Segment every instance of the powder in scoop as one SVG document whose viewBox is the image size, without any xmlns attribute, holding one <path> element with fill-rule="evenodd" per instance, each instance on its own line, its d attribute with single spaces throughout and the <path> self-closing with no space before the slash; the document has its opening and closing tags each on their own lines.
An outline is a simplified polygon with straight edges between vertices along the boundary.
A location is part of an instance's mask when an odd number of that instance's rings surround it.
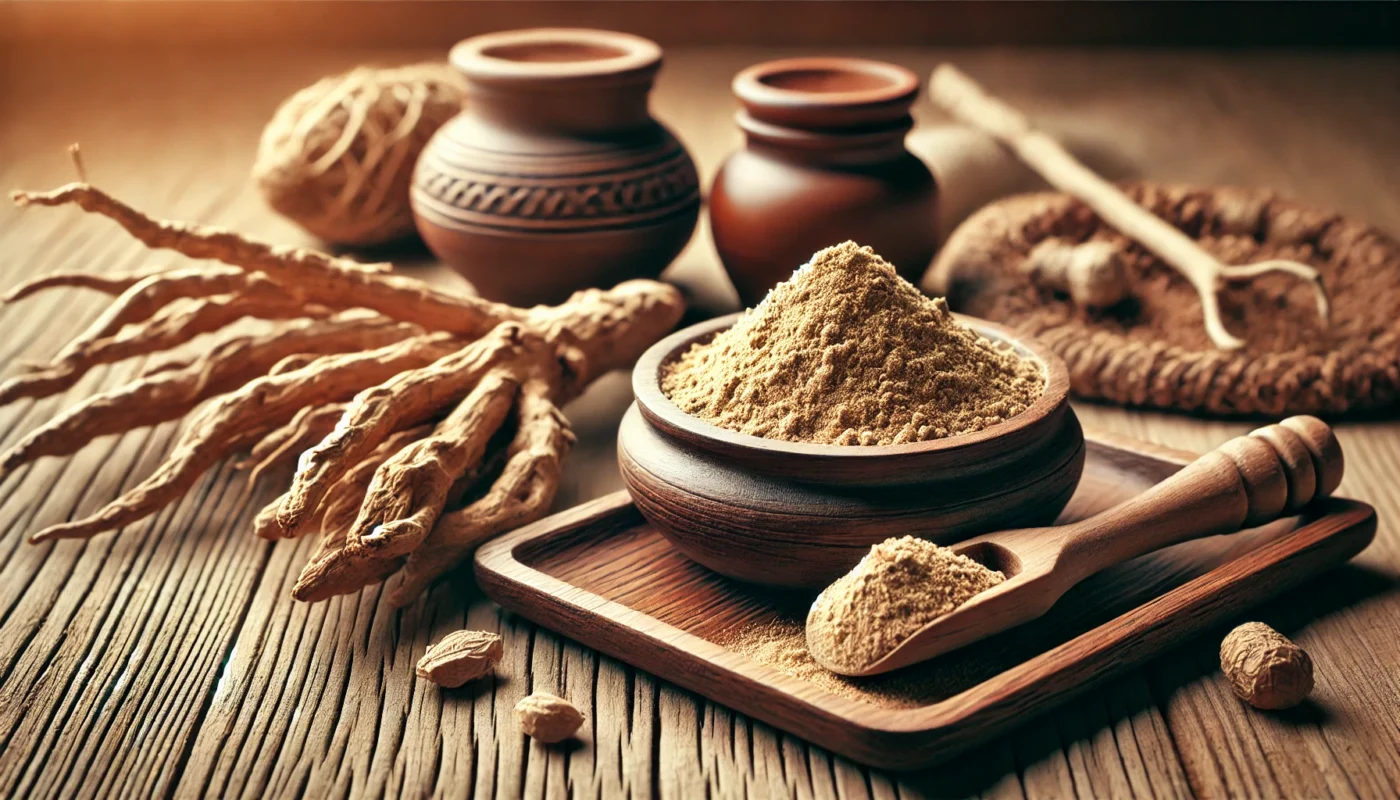
<svg viewBox="0 0 1400 800">
<path fill-rule="evenodd" d="M 986 340 L 955 320 L 942 298 L 926 298 L 872 250 L 847 242 L 821 251 L 732 326 L 708 342 L 695 345 L 663 370 L 662 390 L 680 409 L 725 428 L 770 439 L 846 445 L 882 445 L 932 440 L 980 430 L 1020 414 L 1042 394 L 1044 381 L 1037 363 Z"/>
<path fill-rule="evenodd" d="M 858 671 L 880 659 L 930 621 L 952 611 L 977 594 L 1005 581 L 1004 574 L 922 539 L 908 536 L 877 543 L 855 568 L 828 587 L 811 610 L 807 622 L 808 644 L 822 662 Z"/>
</svg>

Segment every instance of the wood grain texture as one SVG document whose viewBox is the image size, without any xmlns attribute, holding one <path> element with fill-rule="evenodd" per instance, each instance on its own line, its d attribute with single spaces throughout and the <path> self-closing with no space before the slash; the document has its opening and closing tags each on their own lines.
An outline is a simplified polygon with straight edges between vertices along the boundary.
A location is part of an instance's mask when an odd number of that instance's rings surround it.
<svg viewBox="0 0 1400 800">
<path fill-rule="evenodd" d="M 403 612 L 390 612 L 376 590 L 310 607 L 286 596 L 311 545 L 255 540 L 248 519 L 287 479 L 282 474 L 248 490 L 227 468 L 209 474 L 181 504 L 118 534 L 36 547 L 21 543 L 25 532 L 93 510 L 154 467 L 176 432 L 170 425 L 99 440 L 70 459 L 42 459 L 0 483 L 0 796 L 201 796 L 589 796 L 899 798 L 978 795 L 990 797 L 1392 796 L 1400 791 L 1400 671 L 1400 500 L 1393 487 L 1400 460 L 1400 424 L 1381 420 L 1338 425 L 1349 468 L 1339 493 L 1375 504 L 1381 517 L 1376 542 L 1351 565 L 1310 583 L 1256 614 L 1309 650 L 1318 666 L 1315 706 L 1297 715 L 1264 715 L 1240 705 L 1216 671 L 1218 635 L 1208 634 L 935 771 L 901 775 L 866 769 L 500 612 L 462 580 Z M 921 73 L 950 57 L 1111 176 L 1272 186 L 1400 233 L 1400 60 L 1392 55 L 953 51 L 890 48 L 843 51 L 899 62 Z M 48 188 L 72 178 L 63 147 L 80 139 L 92 179 L 155 214 L 222 224 L 288 244 L 307 240 L 264 208 L 246 180 L 260 128 L 282 97 L 317 77 L 365 60 L 394 64 L 433 52 L 269 48 L 240 53 L 142 51 L 141 55 L 0 48 L 0 187 Z M 657 114 L 687 143 L 706 180 L 737 141 L 727 80 L 741 66 L 798 51 L 736 48 L 669 52 L 654 101 Z M 0 284 L 63 268 L 129 269 L 176 262 L 171 255 L 145 253 L 109 225 L 71 210 L 0 211 Z M 563 508 L 619 488 L 612 435 L 631 394 L 625 375 L 609 376 L 567 410 L 580 435 L 558 503 Z M 104 308 L 101 298 L 77 293 L 42 296 L 0 311 L 0 363 L 49 356 Z M 501 632 L 507 653 L 494 682 L 445 692 L 415 680 L 412 666 L 428 643 L 463 624 Z M 1256 426 L 1078 404 L 1084 425 L 1201 451 Z M 517 734 L 509 718 L 512 703 L 535 687 L 568 695 L 590 717 L 582 744 L 572 751 L 539 747 Z M 983 153 L 919 101 L 925 155 L 944 182 L 945 212 L 985 200 L 979 184 L 954 181 L 966 153 Z M 138 363 L 97 370 L 64 396 L 0 408 L 0 443 L 8 445 L 76 398 L 130 377 Z M 732 300 L 705 238 L 702 232 L 671 271 L 701 305 L 724 310 Z M 978 161 L 1007 185 L 1025 179 L 1013 166 Z M 444 271 L 411 265 L 412 273 L 453 281 Z"/>
<path fill-rule="evenodd" d="M 688 559 L 645 518 L 626 492 L 616 493 L 525 527 L 484 545 L 477 555 L 476 575 L 481 586 L 505 607 L 660 676 L 864 763 L 907 769 L 934 765 L 1122 672 L 1273 593 L 1285 591 L 1357 554 L 1370 542 L 1376 525 L 1373 509 L 1356 501 L 1326 500 L 1302 516 L 1239 532 L 1244 507 L 1228 535 L 1193 541 L 1114 566 L 1077 585 L 1036 623 L 980 642 L 895 675 L 861 682 L 862 689 L 887 698 L 842 697 L 813 680 L 769 667 L 732 646 L 736 632 L 776 622 L 800 625 L 814 592 L 776 592 L 728 580 Z M 1160 484 L 1145 476 L 1180 468 L 1186 459 L 1129 442 L 1112 445 L 1091 442 L 1087 475 L 1062 519 L 1065 531 L 1093 523 L 1096 514 L 1152 503 L 1165 486 L 1201 482 L 1198 460 Z M 1056 531 L 1041 529 L 1042 538 L 1054 541 Z M 964 609 L 986 603 L 974 598 Z M 963 616 L 963 608 L 942 619 Z"/>
</svg>

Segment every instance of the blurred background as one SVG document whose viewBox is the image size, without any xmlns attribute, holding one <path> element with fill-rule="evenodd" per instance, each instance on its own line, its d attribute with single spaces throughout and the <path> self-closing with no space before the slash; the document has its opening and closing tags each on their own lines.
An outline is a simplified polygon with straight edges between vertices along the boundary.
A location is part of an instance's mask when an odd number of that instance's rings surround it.
<svg viewBox="0 0 1400 800">
<path fill-rule="evenodd" d="M 223 0 L 75 0 L 0 2 L 0 45 L 59 45 L 202 46 L 221 44 L 294 47 L 340 45 L 445 46 L 472 34 L 506 28 L 541 26 L 588 26 L 625 30 L 657 40 L 661 45 L 975 45 L 1394 46 L 1400 39 L 1400 14 L 1396 3 L 1378 2 L 1067 2 L 1005 2 L 877 0 L 862 2 L 755 0 L 624 0 L 531 2 L 524 0 Z"/>
<path fill-rule="evenodd" d="M 1313 182 L 1283 161 L 1273 177 L 1216 147 L 1193 147 L 1175 128 L 1199 107 L 1255 118 L 1272 137 L 1298 136 L 1302 148 L 1311 134 L 1281 131 L 1270 120 L 1289 118 L 1296 99 L 1330 140 L 1387 138 L 1392 130 L 1394 53 L 1400 42 L 1400 3 L 1306 2 L 1169 3 L 747 0 L 530 2 L 519 0 L 72 0 L 0 0 L 0 163 L 5 187 L 51 185 L 73 178 L 64 147 L 81 141 L 93 179 L 155 213 L 235 224 L 248 234 L 291 243 L 313 243 L 295 224 L 266 212 L 247 181 L 260 130 L 282 100 L 315 80 L 362 64 L 387 65 L 443 59 L 453 42 L 488 31 L 544 26 L 581 26 L 626 31 L 652 38 L 666 48 L 666 62 L 651 100 L 655 112 L 690 148 L 706 188 L 721 161 L 741 144 L 729 83 L 735 72 L 760 60 L 797 55 L 858 55 L 894 62 L 925 76 L 938 62 L 951 59 L 1009 98 L 1110 178 L 1153 177 L 1214 183 L 1263 183 L 1361 214 L 1373 207 L 1360 185 L 1375 179 L 1369 168 L 1340 196 L 1334 180 Z M 919 124 L 911 147 L 934 168 L 942 190 L 939 226 L 945 234 L 961 217 L 997 194 L 1037 184 L 1008 158 L 994 167 L 1011 173 L 964 180 L 954 170 L 984 167 L 923 97 L 913 109 Z M 670 274 L 720 310 L 734 302 L 712 256 L 703 215 L 701 229 Z M 1363 132 L 1340 120 L 1358 108 L 1374 107 Z"/>
</svg>

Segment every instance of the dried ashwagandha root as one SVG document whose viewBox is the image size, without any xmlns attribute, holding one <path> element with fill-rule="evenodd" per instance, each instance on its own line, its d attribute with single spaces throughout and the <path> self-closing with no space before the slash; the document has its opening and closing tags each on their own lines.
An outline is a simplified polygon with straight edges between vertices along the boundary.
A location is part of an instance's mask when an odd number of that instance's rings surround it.
<svg viewBox="0 0 1400 800">
<path fill-rule="evenodd" d="M 494 633 L 472 630 L 461 630 L 449 634 L 437 643 L 430 646 L 415 667 L 416 675 L 447 688 L 456 688 L 487 675 L 502 658 L 503 650 L 500 637 Z"/>
<path fill-rule="evenodd" d="M 543 436 L 543 459 L 558 462 L 573 440 L 559 411 L 540 397 L 549 392 L 550 383 L 534 379 L 520 385 L 521 378 L 502 373 L 487 377 L 427 438 L 404 447 L 378 470 L 364 493 L 364 503 L 339 553 L 313 566 L 320 575 L 304 573 L 297 586 L 306 592 L 342 594 L 359 590 L 366 584 L 355 576 L 375 573 L 374 563 L 392 559 L 401 564 L 407 555 L 412 566 L 390 596 L 396 606 L 411 602 L 429 583 L 468 557 L 479 541 L 545 514 L 558 481 L 558 470 L 540 473 L 522 466 L 532 462 L 516 443 Z M 470 537 L 453 536 L 450 550 L 439 545 L 417 554 L 427 537 L 437 535 L 443 509 L 451 499 L 462 494 L 462 484 L 476 483 L 467 464 L 485 465 L 498 459 L 506 463 L 501 475 L 483 497 L 460 512 L 448 512 L 454 521 L 443 530 L 458 531 L 464 511 L 489 521 L 484 528 L 475 529 Z M 490 449 L 503 430 L 500 410 L 508 401 L 518 403 L 516 428 L 508 444 L 497 449 L 495 458 L 483 460 L 483 448 Z M 521 495 L 520 477 L 527 477 L 524 506 L 504 503 Z M 550 487 L 545 491 L 532 491 L 536 482 Z M 488 442 L 486 433 L 494 428 L 496 432 Z M 526 395 L 517 399 L 518 389 Z"/>
<path fill-rule="evenodd" d="M 230 392 L 263 375 L 283 371 L 277 368 L 290 356 L 315 360 L 319 355 L 376 349 L 423 333 L 417 326 L 398 323 L 379 317 L 356 317 L 296 323 L 270 334 L 239 336 L 221 342 L 202 356 L 186 362 L 167 362 L 161 370 L 148 371 L 133 383 L 88 397 L 47 422 L 0 456 L 0 476 L 42 456 L 68 455 L 77 451 L 94 438 L 181 418 L 206 400 Z"/>
<path fill-rule="evenodd" d="M 256 379 L 236 391 L 217 398 L 197 414 L 180 437 L 169 458 L 146 480 L 90 517 L 54 525 L 30 537 L 31 543 L 60 538 L 83 538 L 135 522 L 158 511 L 188 490 L 205 471 L 227 456 L 249 446 L 291 419 L 306 404 L 342 401 L 366 385 L 430 361 L 453 346 L 454 336 L 440 333 L 417 337 L 375 350 L 349 354 L 323 356 L 302 369 Z"/>
<path fill-rule="evenodd" d="M 367 454 L 396 429 L 414 426 L 433 416 L 440 408 L 466 396 L 475 385 L 501 364 L 519 357 L 530 349 L 526 345 L 534 342 L 533 353 L 552 359 L 552 351 L 538 334 L 527 334 L 521 326 L 507 322 L 483 338 L 422 368 L 406 371 L 356 396 L 336 429 L 306 454 L 290 489 L 283 498 L 278 520 L 286 535 L 295 535 L 305 515 L 316 508 L 326 490 L 346 469 Z"/>
<path fill-rule="evenodd" d="M 342 557 L 346 537 L 355 519 L 368 487 L 379 466 L 401 447 L 428 434 L 432 426 L 422 426 L 397 433 L 349 471 L 332 489 L 311 521 L 321 529 L 321 540 L 316 551 L 307 562 L 291 593 L 294 599 L 305 602 L 313 602 L 328 599 L 342 592 L 331 591 L 331 587 L 347 584 L 363 587 L 383 581 L 401 567 L 404 559 L 389 559 L 370 562 L 349 562 Z M 267 529 L 276 530 L 275 515 L 279 502 L 275 501 L 259 514 L 260 530 L 264 515 L 268 518 Z"/>
<path fill-rule="evenodd" d="M 319 318 L 329 316 L 325 309 L 307 308 L 286 298 L 271 285 L 263 281 L 251 294 L 225 295 L 194 301 L 177 301 L 158 312 L 144 325 L 134 330 L 69 346 L 50 363 L 0 384 L 0 405 L 19 398 L 48 396 L 68 389 L 93 367 L 170 349 L 184 344 L 201 334 L 216 331 L 246 317 L 269 319 Z"/>
<path fill-rule="evenodd" d="M 247 463 L 251 468 L 247 478 L 253 484 L 266 472 L 297 458 L 303 451 L 332 432 L 345 410 L 347 403 L 334 403 L 321 406 L 305 406 L 285 425 L 269 433 L 252 448 Z M 276 375 L 284 362 L 280 362 L 272 371 Z M 298 364 L 285 371 L 301 368 L 307 364 Z"/>
<path fill-rule="evenodd" d="M 482 498 L 459 510 L 442 515 L 425 541 L 410 553 L 402 571 L 402 580 L 391 590 L 390 601 L 395 606 L 405 606 L 457 564 L 462 563 L 486 540 L 546 515 L 558 489 L 562 461 L 576 440 L 560 410 L 549 400 L 547 387 L 539 382 L 522 386 L 518 408 L 518 429 L 507 451 L 507 462 L 501 475 Z"/>
<path fill-rule="evenodd" d="M 53 288 L 83 288 L 115 296 L 119 295 L 136 284 L 148 278 L 166 274 L 170 271 L 168 267 L 155 267 L 132 272 L 99 274 L 76 271 L 50 273 L 21 283 L 0 295 L 0 303 L 7 304 Z"/>
<path fill-rule="evenodd" d="M 426 425 L 397 433 L 384 443 L 369 457 L 353 468 L 332 487 L 310 523 L 320 527 L 321 541 L 315 554 L 309 559 L 291 592 L 296 600 L 313 602 L 356 591 L 384 580 L 403 566 L 405 558 L 366 558 L 346 549 L 346 540 L 378 468 L 392 455 L 408 445 L 430 434 L 434 426 Z M 504 457 L 504 449 L 493 440 L 488 446 L 488 455 L 449 490 L 449 503 L 455 502 L 484 476 L 495 472 Z M 279 504 L 275 501 L 259 515 L 274 515 Z M 275 518 L 269 526 L 275 530 Z"/>
<path fill-rule="evenodd" d="M 585 718 L 579 710 L 566 700 L 545 692 L 536 692 L 519 701 L 515 707 L 515 712 L 523 732 L 538 741 L 549 744 L 560 742 L 573 736 L 581 726 Z"/>
<path fill-rule="evenodd" d="M 305 249 L 265 244 L 220 228 L 175 221 L 157 221 L 89 184 L 72 183 L 50 192 L 12 192 L 12 198 L 19 206 L 52 206 L 75 205 L 87 212 L 109 217 L 139 241 L 153 249 L 171 249 L 190 258 L 221 261 L 250 273 L 261 272 L 274 281 L 296 289 L 307 301 L 335 308 L 366 307 L 398 320 L 418 323 L 429 329 L 449 331 L 465 337 L 480 336 L 502 320 L 525 318 L 529 312 L 474 297 L 448 292 L 410 278 L 388 273 L 383 269 Z"/>
<path fill-rule="evenodd" d="M 13 193 L 18 205 L 72 205 L 109 218 L 146 245 L 221 264 L 105 275 L 71 272 L 33 279 L 0 298 L 7 303 L 56 289 L 90 289 L 116 298 L 106 312 L 51 359 L 0 385 L 0 404 L 49 395 L 70 387 L 97 365 L 168 351 L 242 320 L 258 320 L 271 332 L 230 336 L 202 353 L 155 361 L 125 386 L 85 399 L 0 455 L 0 475 L 45 455 L 70 455 L 92 439 L 193 414 L 166 461 L 148 479 L 90 516 L 35 532 L 30 541 L 84 537 L 137 522 L 178 498 L 211 466 L 232 453 L 251 448 L 255 477 L 299 454 L 293 489 L 257 514 L 255 530 L 268 539 L 319 531 L 321 543 L 292 590 L 298 600 L 316 600 L 357 590 L 403 572 L 390 597 L 397 604 L 411 602 L 434 580 L 462 562 L 482 540 L 546 514 L 558 488 L 560 464 L 574 440 L 559 408 L 601 373 L 625 365 L 674 326 L 684 308 L 678 291 L 656 281 L 630 281 L 608 290 L 583 290 L 559 306 L 521 309 L 446 290 L 373 266 L 304 249 L 266 245 L 224 229 L 153 219 L 87 183 L 75 183 L 47 193 Z"/>
<path fill-rule="evenodd" d="M 1290 708 L 1302 702 L 1314 688 L 1313 664 L 1307 653 L 1282 634 L 1262 622 L 1249 622 L 1236 627 L 1223 640 L 1220 652 L 1221 667 L 1235 694 L 1256 708 L 1272 710 Z"/>
</svg>

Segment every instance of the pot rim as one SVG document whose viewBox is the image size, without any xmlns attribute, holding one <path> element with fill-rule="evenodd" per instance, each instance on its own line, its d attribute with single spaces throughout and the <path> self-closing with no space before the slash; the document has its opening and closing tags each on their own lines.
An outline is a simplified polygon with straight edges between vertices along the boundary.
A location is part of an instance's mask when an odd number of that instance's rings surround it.
<svg viewBox="0 0 1400 800">
<path fill-rule="evenodd" d="M 732 82 L 732 91 L 744 104 L 764 108 L 855 108 L 910 105 L 919 92 L 920 81 L 917 75 L 907 68 L 887 62 L 853 57 L 803 57 L 767 61 L 749 67 L 737 73 Z M 773 79 L 785 75 L 795 75 L 804 73 L 827 73 L 856 76 L 874 79 L 883 83 L 863 88 L 854 88 L 841 91 L 818 91 L 775 85 Z"/>
<path fill-rule="evenodd" d="M 655 42 L 635 35 L 613 31 L 582 28 L 533 28 L 488 33 L 460 41 L 450 51 L 449 62 L 471 81 L 499 83 L 509 82 L 532 83 L 542 89 L 555 83 L 584 80 L 650 80 L 661 64 L 663 51 Z M 534 59 L 508 57 L 505 53 L 513 50 L 525 53 L 532 49 L 538 50 L 554 48 L 553 57 Z M 571 58 L 561 48 L 576 48 L 583 57 Z M 592 50 L 597 56 L 584 55 Z"/>
</svg>

